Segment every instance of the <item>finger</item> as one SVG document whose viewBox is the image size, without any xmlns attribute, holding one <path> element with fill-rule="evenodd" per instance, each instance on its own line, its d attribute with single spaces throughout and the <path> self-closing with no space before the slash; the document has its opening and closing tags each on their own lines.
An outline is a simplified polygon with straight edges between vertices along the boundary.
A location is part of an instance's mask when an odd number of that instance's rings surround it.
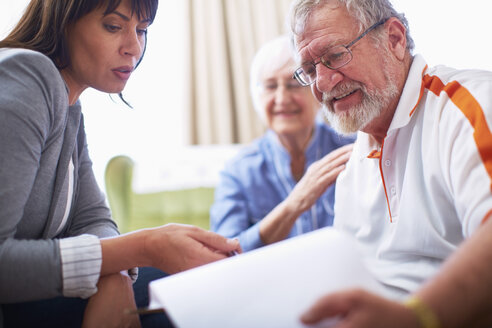
<svg viewBox="0 0 492 328">
<path fill-rule="evenodd" d="M 314 303 L 307 311 L 303 313 L 301 317 L 301 321 L 306 324 L 312 324 L 317 323 L 323 320 L 339 316 L 345 316 L 347 312 L 346 302 L 343 301 L 343 295 L 338 293 L 336 294 L 329 294 L 324 296 Z"/>
<path fill-rule="evenodd" d="M 222 236 L 213 232 L 204 230 L 198 230 L 193 233 L 193 238 L 205 245 L 207 247 L 224 253 L 228 253 L 233 251 L 237 251 L 237 252 L 241 249 L 239 243 L 238 239 L 229 239 Z"/>
<path fill-rule="evenodd" d="M 337 160 L 342 159 L 343 159 L 345 163 L 350 158 L 352 151 L 352 145 L 348 145 L 351 147 L 347 147 L 345 146 L 340 148 L 326 155 L 319 161 L 321 165 L 325 166 L 327 164 L 331 162 L 333 162 Z"/>
<path fill-rule="evenodd" d="M 229 257 L 228 253 L 211 248 L 203 244 L 202 243 L 203 248 L 201 250 L 200 248 L 200 253 L 198 259 L 201 263 L 202 264 L 213 262 L 224 259 L 228 257 Z"/>
<path fill-rule="evenodd" d="M 349 153 L 349 154 L 352 152 L 353 148 L 353 144 L 347 144 L 332 151 L 323 157 L 323 159 L 326 158 L 335 158 L 343 155 Z"/>
<path fill-rule="evenodd" d="M 307 170 L 306 174 L 313 175 L 321 175 L 325 174 L 334 168 L 347 163 L 351 155 L 351 151 L 347 151 L 349 152 L 344 152 L 333 154 L 330 153 L 321 159 L 313 163 Z"/>
<path fill-rule="evenodd" d="M 316 181 L 316 185 L 317 189 L 325 189 L 329 187 L 332 183 L 334 183 L 340 173 L 346 168 L 346 164 L 340 164 L 339 166 L 333 167 L 328 170 L 325 171 L 317 177 Z"/>
</svg>

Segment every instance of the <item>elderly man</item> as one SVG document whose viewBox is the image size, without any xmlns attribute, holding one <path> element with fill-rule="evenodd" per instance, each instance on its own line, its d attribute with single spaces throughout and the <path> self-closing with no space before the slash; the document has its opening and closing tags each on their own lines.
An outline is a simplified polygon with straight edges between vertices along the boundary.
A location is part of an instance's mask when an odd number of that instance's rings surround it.
<svg viewBox="0 0 492 328">
<path fill-rule="evenodd" d="M 338 179 L 335 200 L 335 226 L 356 236 L 369 267 L 386 287 L 393 301 L 359 290 L 345 291 L 323 297 L 301 318 L 306 323 L 314 323 L 333 316 L 341 316 L 341 327 L 467 327 L 491 324 L 492 300 L 492 138 L 490 130 L 492 122 L 492 73 L 480 71 L 460 71 L 442 66 L 429 69 L 421 55 L 412 56 L 413 44 L 405 17 L 396 12 L 388 0 L 295 0 L 291 11 L 292 29 L 301 64 L 293 76 L 303 85 L 310 85 L 314 94 L 323 105 L 325 113 L 335 128 L 344 133 L 359 131 L 351 159 Z"/>
</svg>

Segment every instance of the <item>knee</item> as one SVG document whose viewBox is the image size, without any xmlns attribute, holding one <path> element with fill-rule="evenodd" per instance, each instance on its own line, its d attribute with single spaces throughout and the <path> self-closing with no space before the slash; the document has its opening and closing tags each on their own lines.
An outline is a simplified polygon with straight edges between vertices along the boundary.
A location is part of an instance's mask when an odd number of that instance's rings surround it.
<svg viewBox="0 0 492 328">
<path fill-rule="evenodd" d="M 90 298 L 84 314 L 84 321 L 82 327 L 140 327 L 139 318 L 135 311 L 136 309 L 132 285 L 132 281 L 128 275 L 117 273 L 100 277 L 98 284 L 98 292 Z"/>
</svg>

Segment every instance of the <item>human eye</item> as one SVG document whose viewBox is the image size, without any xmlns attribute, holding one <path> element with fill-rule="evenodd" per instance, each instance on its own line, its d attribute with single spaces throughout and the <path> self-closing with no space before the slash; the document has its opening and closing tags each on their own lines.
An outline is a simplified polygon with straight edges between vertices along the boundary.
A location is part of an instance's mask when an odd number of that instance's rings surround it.
<svg viewBox="0 0 492 328">
<path fill-rule="evenodd" d="M 344 51 L 337 51 L 339 52 L 332 53 L 330 56 L 330 61 L 332 62 L 336 62 L 343 59 L 345 56 L 346 52 Z"/>
<path fill-rule="evenodd" d="M 142 23 L 138 25 L 136 30 L 138 35 L 143 36 L 145 36 L 147 34 L 148 30 L 148 25 L 150 24 L 142 24 Z"/>
<path fill-rule="evenodd" d="M 302 70 L 304 74 L 310 77 L 317 75 L 316 74 L 316 68 L 314 64 L 312 63 L 307 63 L 309 64 L 305 64 L 302 66 Z"/>
<path fill-rule="evenodd" d="M 302 87 L 302 85 L 298 82 L 295 80 L 291 81 L 290 81 L 286 84 L 286 88 L 290 90 L 296 90 Z"/>
<path fill-rule="evenodd" d="M 263 84 L 263 88 L 266 90 L 273 91 L 271 90 L 276 90 L 278 86 L 277 85 L 276 83 L 270 82 L 269 83 L 265 83 Z"/>
<path fill-rule="evenodd" d="M 112 33 L 115 33 L 122 29 L 120 26 L 112 24 L 104 24 L 104 28 L 108 31 Z"/>
<path fill-rule="evenodd" d="M 335 49 L 333 49 L 324 55 L 321 59 L 321 60 L 325 65 L 335 67 L 340 65 L 340 64 L 345 62 L 347 54 L 347 50 L 343 47 L 338 47 Z"/>
<path fill-rule="evenodd" d="M 147 29 L 137 29 L 137 34 L 141 36 L 144 35 L 148 34 L 147 33 Z"/>
</svg>

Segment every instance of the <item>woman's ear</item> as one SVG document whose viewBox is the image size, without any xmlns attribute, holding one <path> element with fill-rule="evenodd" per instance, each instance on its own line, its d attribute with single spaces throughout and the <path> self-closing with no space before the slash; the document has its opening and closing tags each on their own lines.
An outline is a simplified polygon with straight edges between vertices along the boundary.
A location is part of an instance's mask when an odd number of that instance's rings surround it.
<svg viewBox="0 0 492 328">
<path fill-rule="evenodd" d="M 400 60 L 403 60 L 405 56 L 407 43 L 406 36 L 406 28 L 401 21 L 394 17 L 392 17 L 385 23 L 385 27 L 388 33 L 389 50 L 393 53 L 396 58 Z"/>
</svg>

